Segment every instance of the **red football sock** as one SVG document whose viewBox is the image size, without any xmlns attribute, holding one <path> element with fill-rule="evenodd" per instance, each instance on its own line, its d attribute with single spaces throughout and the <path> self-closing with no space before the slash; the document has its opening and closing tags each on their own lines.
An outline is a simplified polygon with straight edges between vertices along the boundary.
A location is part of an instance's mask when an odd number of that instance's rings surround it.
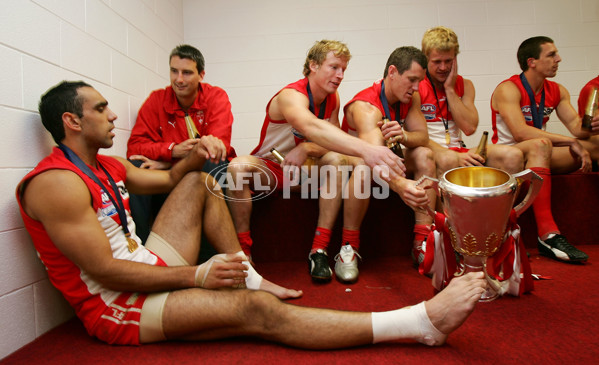
<svg viewBox="0 0 599 365">
<path fill-rule="evenodd" d="M 420 224 L 416 224 L 415 223 L 413 233 L 414 231 L 414 241 L 420 242 L 424 241 L 427 237 L 431 230 L 431 226 L 430 225 Z"/>
<path fill-rule="evenodd" d="M 355 251 L 358 251 L 360 246 L 360 230 L 351 230 L 344 228 L 343 227 L 342 234 L 342 244 L 344 244 L 349 243 Z"/>
<path fill-rule="evenodd" d="M 237 236 L 241 247 L 244 253 L 249 257 L 251 254 L 251 247 L 253 243 L 253 241 L 250 235 L 250 231 L 245 232 L 237 233 Z"/>
<path fill-rule="evenodd" d="M 319 249 L 326 251 L 330 241 L 331 231 L 332 230 L 321 227 L 317 227 L 313 241 L 311 252 L 314 252 Z"/>
<path fill-rule="evenodd" d="M 549 168 L 537 167 L 529 168 L 543 178 L 543 184 L 538 194 L 533 203 L 533 209 L 537 226 L 538 236 L 544 239 L 547 234 L 554 233 L 560 234 L 560 232 L 553 218 L 551 208 L 551 173 Z"/>
</svg>

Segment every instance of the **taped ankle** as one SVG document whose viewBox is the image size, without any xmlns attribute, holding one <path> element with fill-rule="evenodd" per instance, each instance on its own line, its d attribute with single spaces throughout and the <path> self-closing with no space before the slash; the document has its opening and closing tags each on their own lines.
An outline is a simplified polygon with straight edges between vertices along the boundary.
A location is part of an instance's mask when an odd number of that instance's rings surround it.
<svg viewBox="0 0 599 365">
<path fill-rule="evenodd" d="M 441 332 L 433 326 L 426 312 L 425 301 L 413 306 L 407 307 L 392 311 L 384 312 L 372 312 L 373 343 L 403 339 L 412 339 L 430 346 L 439 345 L 444 344 L 447 335 Z"/>
</svg>

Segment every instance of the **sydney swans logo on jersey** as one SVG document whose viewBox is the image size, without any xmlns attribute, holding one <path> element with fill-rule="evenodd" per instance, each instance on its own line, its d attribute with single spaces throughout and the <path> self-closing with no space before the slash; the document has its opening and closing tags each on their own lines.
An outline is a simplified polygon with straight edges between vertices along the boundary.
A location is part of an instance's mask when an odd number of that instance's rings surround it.
<svg viewBox="0 0 599 365">
<path fill-rule="evenodd" d="M 287 165 L 282 168 L 282 180 L 280 185 L 278 178 L 263 164 L 247 162 L 230 162 L 228 171 L 227 166 L 218 166 L 210 172 L 218 184 L 212 187 L 212 179 L 206 179 L 205 183 L 209 191 L 214 195 L 229 201 L 250 201 L 262 199 L 273 193 L 277 187 L 282 190 L 284 199 L 289 199 L 292 192 L 300 194 L 302 199 L 334 199 L 341 194 L 342 199 L 348 199 L 350 194 L 359 199 L 368 199 L 372 197 L 376 199 L 386 199 L 389 195 L 389 186 L 383 177 L 389 174 L 388 166 L 376 167 L 373 171 L 364 165 L 355 167 L 345 165 L 335 166 L 331 165 L 317 166 L 291 166 Z M 349 181 L 351 175 L 361 183 L 353 184 L 353 190 L 349 191 L 349 184 L 343 184 L 340 192 L 335 181 Z M 227 190 L 227 194 L 223 194 L 223 190 Z M 229 171 L 237 171 L 233 174 Z"/>
<path fill-rule="evenodd" d="M 196 113 L 196 119 L 197 119 L 199 124 L 202 125 L 204 124 L 204 112 L 205 111 L 201 110 Z"/>
</svg>

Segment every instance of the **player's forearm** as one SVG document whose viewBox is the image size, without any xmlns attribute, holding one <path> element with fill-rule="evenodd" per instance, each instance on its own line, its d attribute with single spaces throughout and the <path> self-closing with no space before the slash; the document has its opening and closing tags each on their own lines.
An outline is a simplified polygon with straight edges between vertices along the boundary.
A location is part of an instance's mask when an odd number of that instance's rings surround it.
<svg viewBox="0 0 599 365">
<path fill-rule="evenodd" d="M 478 127 L 479 119 L 478 113 L 473 103 L 469 104 L 464 103 L 464 100 L 458 96 L 455 92 L 451 92 L 447 89 L 447 99 L 450 106 L 451 115 L 453 120 L 461 131 L 466 135 L 470 135 L 474 133 Z"/>
<path fill-rule="evenodd" d="M 429 139 L 427 131 L 418 131 L 410 132 L 404 130 L 404 139 L 400 143 L 409 148 L 414 148 L 422 146 L 427 146 Z"/>
<path fill-rule="evenodd" d="M 340 129 L 328 123 L 323 123 L 321 120 L 320 123 L 310 123 L 304 132 L 305 136 L 311 141 L 328 150 L 352 156 L 357 156 L 361 157 L 364 152 L 364 148 L 368 147 L 368 143 L 356 137 L 351 136 Z"/>
<path fill-rule="evenodd" d="M 513 134 L 514 138 L 517 142 L 520 142 L 534 139 L 543 138 L 550 140 L 554 146 L 558 147 L 563 146 L 570 146 L 576 142 L 575 138 L 558 134 L 552 133 L 530 126 L 525 127 L 520 129 Z"/>
<path fill-rule="evenodd" d="M 138 137 L 131 137 L 128 144 L 127 157 L 134 155 L 142 155 L 152 160 L 170 162 L 172 161 L 171 153 L 172 147 L 172 143 L 162 142 L 153 141 L 149 139 L 145 139 Z"/>
<path fill-rule="evenodd" d="M 117 291 L 146 292 L 155 292 L 189 288 L 194 286 L 196 266 L 179 266 L 167 267 L 157 266 L 125 260 L 112 259 L 112 261 L 96 272 L 90 272 L 90 276 L 106 288 Z"/>
</svg>

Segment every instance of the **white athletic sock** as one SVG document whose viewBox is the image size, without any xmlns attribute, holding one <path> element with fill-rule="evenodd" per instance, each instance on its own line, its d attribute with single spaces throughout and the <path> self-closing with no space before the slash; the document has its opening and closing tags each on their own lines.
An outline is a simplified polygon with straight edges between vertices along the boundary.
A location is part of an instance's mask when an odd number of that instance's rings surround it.
<svg viewBox="0 0 599 365">
<path fill-rule="evenodd" d="M 247 272 L 248 276 L 246 278 L 246 286 L 248 289 L 257 290 L 259 289 L 263 278 L 254 268 L 249 262 L 248 258 L 243 251 L 240 251 L 235 254 L 236 255 L 244 258 L 243 264 L 245 264 L 248 268 Z"/>
<path fill-rule="evenodd" d="M 413 306 L 407 307 L 392 311 L 382 312 L 372 312 L 373 343 L 403 339 L 412 339 L 430 346 L 444 344 L 447 335 L 439 331 L 431 322 L 426 312 L 425 301 Z"/>
</svg>

